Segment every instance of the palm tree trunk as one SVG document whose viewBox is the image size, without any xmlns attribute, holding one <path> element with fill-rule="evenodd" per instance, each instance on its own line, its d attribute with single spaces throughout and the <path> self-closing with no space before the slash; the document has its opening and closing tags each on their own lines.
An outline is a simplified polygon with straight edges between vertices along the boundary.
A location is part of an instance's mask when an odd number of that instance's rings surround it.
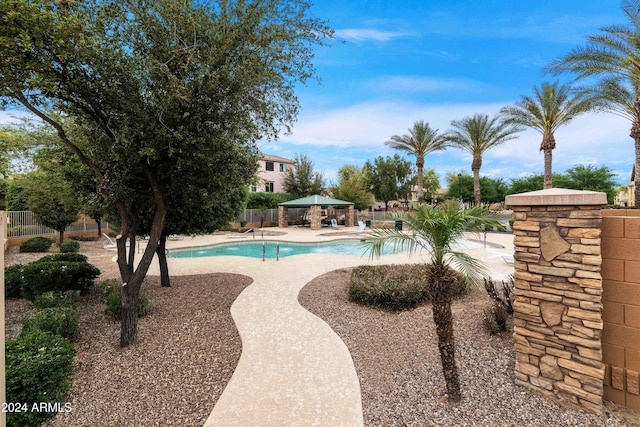
<svg viewBox="0 0 640 427">
<path fill-rule="evenodd" d="M 543 135 L 543 140 L 541 144 L 540 149 L 544 154 L 544 184 L 543 188 L 548 189 L 552 188 L 552 151 L 556 145 L 554 136 L 552 133 Z"/>
<path fill-rule="evenodd" d="M 416 161 L 418 186 L 417 196 L 419 204 L 423 204 L 424 200 L 423 181 L 423 175 L 424 159 L 419 155 Z"/>
<path fill-rule="evenodd" d="M 479 175 L 479 171 L 481 167 L 482 163 L 482 156 L 474 156 L 472 163 L 473 178 L 474 184 L 474 206 L 480 206 L 481 200 L 481 195 Z"/>
<path fill-rule="evenodd" d="M 637 119 L 635 119 L 632 124 L 630 135 L 634 140 L 635 150 L 635 157 L 634 170 L 635 174 L 634 179 L 635 185 L 633 199 L 634 197 L 634 205 L 636 208 L 640 208 L 640 185 L 638 185 L 638 180 L 637 178 L 640 173 L 640 121 Z M 636 112 L 635 117 L 640 117 L 640 89 L 638 89 L 636 95 L 636 99 L 634 106 Z"/>
<path fill-rule="evenodd" d="M 461 401 L 461 394 L 460 385 L 455 358 L 455 344 L 453 326 L 453 319 L 451 307 L 452 301 L 451 291 L 452 283 L 454 279 L 447 267 L 443 266 L 433 266 L 431 270 L 429 282 L 429 294 L 432 304 L 433 318 L 438 338 L 438 347 L 440 355 L 446 387 L 447 396 L 450 403 L 457 403 Z"/>
</svg>

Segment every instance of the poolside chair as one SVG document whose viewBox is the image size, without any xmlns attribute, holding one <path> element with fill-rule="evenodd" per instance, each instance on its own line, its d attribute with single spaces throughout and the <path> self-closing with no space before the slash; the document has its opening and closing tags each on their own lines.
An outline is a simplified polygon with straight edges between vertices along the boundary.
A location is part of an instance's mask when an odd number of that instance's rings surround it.
<svg viewBox="0 0 640 427">
<path fill-rule="evenodd" d="M 358 221 L 359 229 L 356 231 L 352 231 L 351 234 L 360 234 L 364 232 L 366 227 L 366 224 L 362 221 Z"/>
<path fill-rule="evenodd" d="M 330 227 L 336 229 L 340 228 L 339 227 L 337 223 L 337 219 L 333 218 L 332 218 L 330 223 Z"/>
<path fill-rule="evenodd" d="M 506 264 L 513 266 L 514 264 L 514 257 L 512 256 L 507 255 L 503 255 L 502 257 Z"/>
</svg>

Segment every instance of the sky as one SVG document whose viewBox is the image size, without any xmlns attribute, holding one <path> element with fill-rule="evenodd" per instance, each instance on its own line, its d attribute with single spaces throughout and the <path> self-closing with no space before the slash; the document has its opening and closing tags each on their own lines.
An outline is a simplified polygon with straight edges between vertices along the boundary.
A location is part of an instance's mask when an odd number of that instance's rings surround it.
<svg viewBox="0 0 640 427">
<path fill-rule="evenodd" d="M 441 132 L 449 130 L 451 121 L 482 113 L 492 116 L 503 106 L 512 105 L 546 81 L 570 82 L 572 77 L 545 75 L 543 69 L 548 63 L 584 43 L 587 35 L 598 33 L 601 27 L 627 23 L 617 0 L 540 0 L 533 2 L 506 0 L 316 0 L 312 12 L 316 17 L 328 20 L 338 40 L 327 47 L 316 49 L 315 68 L 322 83 L 310 82 L 297 88 L 301 110 L 291 134 L 282 136 L 278 141 L 261 143 L 261 151 L 288 158 L 301 154 L 309 156 L 328 181 L 335 181 L 337 170 L 345 164 L 362 165 L 378 156 L 392 155 L 396 152 L 384 144 L 391 136 L 406 134 L 415 121 L 422 119 Z M 590 114 L 578 118 L 556 132 L 557 147 L 553 152 L 553 171 L 560 173 L 578 164 L 610 167 L 617 181 L 626 184 L 630 177 L 634 153 L 633 140 L 629 137 L 630 121 L 610 114 Z M 483 157 L 481 175 L 506 180 L 544 172 L 543 155 L 539 150 L 541 135 L 531 130 L 520 133 L 518 138 L 487 152 Z M 471 157 L 463 151 L 452 148 L 426 156 L 425 167 L 436 169 L 443 187 L 447 173 L 470 173 Z M 415 158 L 399 153 L 414 163 Z"/>
<path fill-rule="evenodd" d="M 291 133 L 276 141 L 260 142 L 261 152 L 293 159 L 296 154 L 310 156 L 317 170 L 323 172 L 328 184 L 335 182 L 338 169 L 347 164 L 362 165 L 378 156 L 392 156 L 396 152 L 384 144 L 391 136 L 406 134 L 416 120 L 424 120 L 433 128 L 445 133 L 450 127 L 450 122 L 481 113 L 493 116 L 501 107 L 513 104 L 546 81 L 570 82 L 572 77 L 544 75 L 543 69 L 548 63 L 584 43 L 587 35 L 597 33 L 602 26 L 627 23 L 617 0 L 540 0 L 534 1 L 492 0 L 315 0 L 311 11 L 315 17 L 326 20 L 335 31 L 336 39 L 330 46 L 317 48 L 314 63 L 320 83 L 312 80 L 297 88 L 301 111 Z M 628 183 L 634 156 L 633 142 L 629 135 L 630 123 L 625 119 L 609 114 L 589 114 L 578 118 L 555 133 L 557 147 L 553 152 L 553 170 L 560 173 L 578 164 L 610 167 L 619 183 Z M 543 155 L 539 150 L 542 135 L 531 130 L 520 133 L 518 138 L 487 152 L 483 157 L 481 175 L 507 180 L 543 172 Z M 425 168 L 435 169 L 444 187 L 447 173 L 470 173 L 471 156 L 453 148 L 426 156 Z M 0 112 L 0 123 L 8 122 L 7 112 Z M 408 160 L 415 161 L 413 157 L 399 153 Z"/>
</svg>

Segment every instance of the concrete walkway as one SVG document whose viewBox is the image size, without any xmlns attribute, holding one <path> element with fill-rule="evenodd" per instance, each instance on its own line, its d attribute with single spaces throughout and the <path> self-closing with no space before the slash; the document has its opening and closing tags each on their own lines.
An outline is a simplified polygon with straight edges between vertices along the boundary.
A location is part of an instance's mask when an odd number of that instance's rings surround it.
<svg viewBox="0 0 640 427">
<path fill-rule="evenodd" d="M 310 254 L 282 258 L 278 261 L 241 257 L 218 257 L 182 259 L 168 258 L 171 274 L 180 275 L 226 272 L 244 274 L 253 278 L 254 282 L 243 291 L 230 308 L 242 341 L 242 354 L 232 377 L 204 426 L 363 426 L 363 416 L 359 381 L 349 351 L 341 340 L 327 324 L 298 304 L 298 292 L 313 278 L 336 269 L 366 264 L 414 263 L 423 261 L 420 255 L 395 254 L 371 260 L 367 256 L 317 255 Z M 513 267 L 504 262 L 503 255 L 513 255 L 512 235 L 488 233 L 486 247 L 474 241 L 465 252 L 485 261 L 495 278 L 502 278 L 512 273 Z M 297 241 L 325 241 L 337 239 L 363 237 L 358 235 L 336 235 L 329 229 L 314 231 L 292 227 L 283 229 L 271 228 L 267 230 L 286 232 L 284 236 L 265 236 L 264 240 Z M 168 242 L 168 248 L 195 246 L 243 240 L 253 240 L 251 236 L 240 239 L 232 239 L 226 236 L 203 236 Z M 149 273 L 158 274 L 157 263 L 153 263 Z M 497 243 L 503 247 L 492 247 L 491 243 Z"/>
</svg>

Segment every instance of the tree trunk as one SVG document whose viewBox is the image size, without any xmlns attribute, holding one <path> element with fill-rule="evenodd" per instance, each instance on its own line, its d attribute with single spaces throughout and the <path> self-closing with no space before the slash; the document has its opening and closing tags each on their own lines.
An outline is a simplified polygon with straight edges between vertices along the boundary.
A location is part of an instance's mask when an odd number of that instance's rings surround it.
<svg viewBox="0 0 640 427">
<path fill-rule="evenodd" d="M 418 157 L 416 161 L 417 171 L 418 189 L 417 194 L 418 202 L 419 204 L 423 204 L 424 200 L 423 181 L 423 174 L 424 160 L 422 157 Z"/>
<path fill-rule="evenodd" d="M 474 206 L 480 206 L 481 200 L 480 180 L 479 173 L 482 163 L 482 156 L 474 156 L 472 163 L 473 178 L 474 186 Z"/>
<path fill-rule="evenodd" d="M 160 273 L 161 283 L 161 287 L 170 287 L 170 279 L 168 269 L 167 259 L 166 254 L 166 237 L 164 234 L 160 239 L 156 252 L 159 262 Z"/>
<path fill-rule="evenodd" d="M 139 280 L 133 278 L 123 286 L 122 293 L 122 318 L 121 327 L 120 346 L 124 348 L 135 343 L 137 339 L 138 307 L 138 298 L 142 280 L 144 276 L 138 275 Z"/>
<path fill-rule="evenodd" d="M 640 116 L 640 87 L 636 94 L 636 100 L 634 104 L 635 114 L 636 119 L 633 121 L 630 135 L 634 140 L 635 150 L 634 173 L 635 174 L 633 178 L 635 184 L 633 198 L 634 205 L 636 208 L 640 208 L 640 186 L 637 178 L 640 173 L 640 122 L 638 119 Z"/>
<path fill-rule="evenodd" d="M 95 216 L 97 217 L 93 219 L 96 221 L 97 225 L 97 231 L 99 239 L 102 235 L 101 222 L 101 216 Z"/>
<path fill-rule="evenodd" d="M 453 325 L 453 319 L 451 307 L 452 302 L 451 289 L 454 278 L 448 268 L 444 266 L 431 267 L 431 271 L 429 283 L 429 294 L 432 304 L 433 318 L 438 338 L 438 347 L 440 355 L 446 387 L 447 396 L 450 403 L 457 403 L 461 401 L 461 394 L 460 385 L 455 358 L 455 345 Z"/>
<path fill-rule="evenodd" d="M 540 149 L 544 154 L 544 189 L 548 189 L 553 188 L 552 183 L 552 151 L 556 146 L 554 135 L 551 133 L 543 135 L 543 140 Z"/>
<path fill-rule="evenodd" d="M 64 240 L 64 228 L 60 230 L 59 231 L 59 244 L 62 244 Z"/>
</svg>

